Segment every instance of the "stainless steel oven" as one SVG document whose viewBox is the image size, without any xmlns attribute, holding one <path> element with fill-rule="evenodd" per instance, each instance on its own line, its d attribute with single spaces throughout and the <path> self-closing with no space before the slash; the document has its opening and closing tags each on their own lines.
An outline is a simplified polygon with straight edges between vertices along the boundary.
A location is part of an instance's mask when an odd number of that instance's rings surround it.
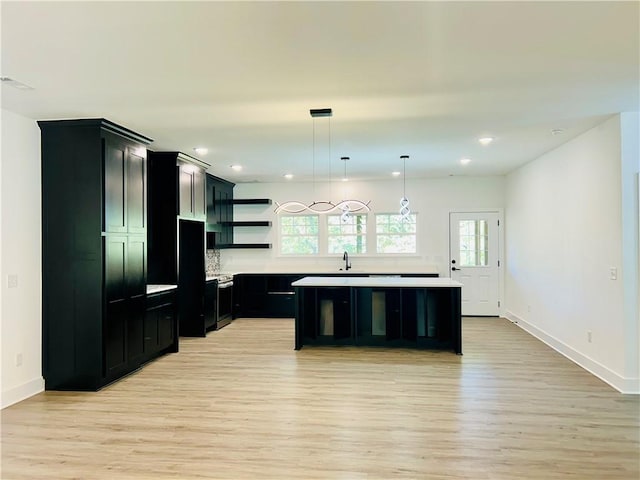
<svg viewBox="0 0 640 480">
<path fill-rule="evenodd" d="M 217 318 L 217 330 L 231 323 L 232 319 L 232 309 L 233 301 L 232 296 L 233 288 L 233 276 L 229 275 L 218 275 L 217 302 L 218 313 Z"/>
</svg>

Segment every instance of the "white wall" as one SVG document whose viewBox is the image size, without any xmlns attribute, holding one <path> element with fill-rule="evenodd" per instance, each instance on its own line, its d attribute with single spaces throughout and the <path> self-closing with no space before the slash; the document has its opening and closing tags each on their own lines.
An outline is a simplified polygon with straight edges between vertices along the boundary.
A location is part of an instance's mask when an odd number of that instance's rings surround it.
<svg viewBox="0 0 640 480">
<path fill-rule="evenodd" d="M 1 262 L 2 296 L 0 325 L 1 363 L 1 393 L 0 404 L 4 407 L 43 390 L 44 384 L 41 372 L 41 213 L 40 172 L 40 131 L 35 121 L 15 114 L 2 109 L 1 140 Z M 8 288 L 8 275 L 18 275 L 17 288 Z M 17 360 L 21 354 L 22 364 L 18 367 Z"/>
<path fill-rule="evenodd" d="M 625 352 L 625 360 L 626 378 L 640 379 L 640 204 L 639 186 L 640 174 L 640 112 L 627 112 L 620 115 L 621 135 L 622 189 L 622 277 L 624 284 Z M 640 392 L 640 384 L 635 390 Z"/>
<path fill-rule="evenodd" d="M 506 251 L 505 302 L 509 318 L 623 392 L 638 391 L 637 370 L 630 374 L 625 351 L 638 351 L 637 333 L 631 344 L 625 346 L 625 336 L 629 329 L 624 310 L 624 294 L 622 234 L 621 139 L 620 116 L 618 115 L 508 175 L 506 185 Z M 611 280 L 611 268 L 617 269 L 617 280 Z"/>
<path fill-rule="evenodd" d="M 393 255 L 382 257 L 352 255 L 352 265 L 354 269 L 373 269 L 381 271 L 438 271 L 443 276 L 448 276 L 448 258 L 449 240 L 448 231 L 450 210 L 479 209 L 502 209 L 504 205 L 504 177 L 466 177 L 461 176 L 436 179 L 408 179 L 406 189 L 412 211 L 418 214 L 419 241 L 417 255 L 408 257 Z M 272 243 L 274 248 L 266 250 L 222 250 L 222 271 L 303 271 L 307 269 L 338 270 L 343 263 L 341 255 L 326 256 L 320 255 L 309 258 L 280 256 L 278 250 L 278 217 L 274 212 L 275 204 L 268 206 L 236 206 L 234 212 L 235 220 L 271 220 L 273 225 L 269 228 L 261 227 L 235 228 L 235 243 Z M 332 199 L 336 202 L 345 198 L 371 201 L 372 211 L 380 213 L 397 212 L 402 194 L 402 180 L 397 179 L 386 181 L 335 183 L 330 186 L 316 182 L 314 194 L 314 184 L 290 182 L 238 184 L 234 190 L 234 198 L 269 198 L 280 203 L 290 200 L 297 200 L 308 203 L 314 200 Z"/>
</svg>

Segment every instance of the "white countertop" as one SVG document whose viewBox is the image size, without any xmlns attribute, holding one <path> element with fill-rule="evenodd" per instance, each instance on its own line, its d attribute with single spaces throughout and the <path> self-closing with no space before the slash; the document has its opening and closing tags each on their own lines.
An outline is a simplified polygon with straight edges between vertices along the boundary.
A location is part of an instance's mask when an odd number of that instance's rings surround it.
<svg viewBox="0 0 640 480">
<path fill-rule="evenodd" d="M 172 285 L 150 284 L 152 285 L 147 285 L 146 293 L 148 294 L 152 294 L 170 290 L 177 289 L 177 285 Z"/>
<path fill-rule="evenodd" d="M 431 288 L 458 288 L 462 287 L 462 283 L 447 278 L 413 277 L 306 277 L 290 284 L 294 287 L 364 287 Z"/>
</svg>

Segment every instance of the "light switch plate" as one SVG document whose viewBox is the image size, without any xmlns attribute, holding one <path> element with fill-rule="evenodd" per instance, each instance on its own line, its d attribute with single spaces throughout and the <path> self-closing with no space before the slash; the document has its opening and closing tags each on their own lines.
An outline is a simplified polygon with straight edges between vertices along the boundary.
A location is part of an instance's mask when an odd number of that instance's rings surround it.
<svg viewBox="0 0 640 480">
<path fill-rule="evenodd" d="M 617 280 L 617 268 L 615 267 L 611 267 L 610 270 L 610 279 L 613 280 Z"/>
<path fill-rule="evenodd" d="M 17 288 L 18 286 L 18 275 L 14 274 L 10 274 L 7 278 L 7 282 L 8 288 Z"/>
</svg>

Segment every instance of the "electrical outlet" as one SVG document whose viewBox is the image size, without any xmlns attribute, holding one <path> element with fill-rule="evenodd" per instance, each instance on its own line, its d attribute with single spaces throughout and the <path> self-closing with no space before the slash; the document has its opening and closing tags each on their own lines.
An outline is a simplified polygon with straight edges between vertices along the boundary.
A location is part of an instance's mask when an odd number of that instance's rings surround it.
<svg viewBox="0 0 640 480">
<path fill-rule="evenodd" d="M 10 274 L 7 278 L 7 282 L 8 288 L 17 288 L 18 286 L 18 275 L 14 274 Z"/>
<path fill-rule="evenodd" d="M 22 366 L 23 360 L 23 358 L 22 353 L 18 353 L 16 356 L 16 367 L 18 367 Z"/>
<path fill-rule="evenodd" d="M 588 343 L 592 343 L 592 331 L 588 330 L 590 331 L 587 331 L 587 337 Z"/>
<path fill-rule="evenodd" d="M 527 312 L 529 312 L 530 314 L 531 310 L 531 305 L 527 305 Z"/>
</svg>

